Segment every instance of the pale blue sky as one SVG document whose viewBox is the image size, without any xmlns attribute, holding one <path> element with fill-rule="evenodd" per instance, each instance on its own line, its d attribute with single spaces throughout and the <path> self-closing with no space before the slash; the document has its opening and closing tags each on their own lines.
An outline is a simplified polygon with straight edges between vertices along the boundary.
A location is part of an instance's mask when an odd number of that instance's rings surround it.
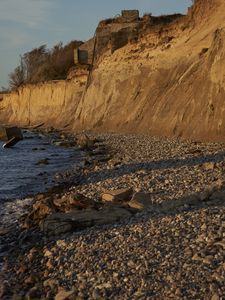
<svg viewBox="0 0 225 300">
<path fill-rule="evenodd" d="M 149 11 L 155 15 L 173 13 L 177 12 L 182 13 L 186 13 L 187 7 L 191 5 L 191 0 L 128 0 L 88 0 L 0 0 L 0 90 L 2 85 L 7 87 L 8 75 L 18 64 L 20 55 L 34 48 L 44 44 L 50 47 L 61 41 L 65 43 L 75 39 L 80 40 L 87 40 L 93 35 L 99 20 L 117 15 L 123 9 L 139 9 L 141 14 Z"/>
</svg>

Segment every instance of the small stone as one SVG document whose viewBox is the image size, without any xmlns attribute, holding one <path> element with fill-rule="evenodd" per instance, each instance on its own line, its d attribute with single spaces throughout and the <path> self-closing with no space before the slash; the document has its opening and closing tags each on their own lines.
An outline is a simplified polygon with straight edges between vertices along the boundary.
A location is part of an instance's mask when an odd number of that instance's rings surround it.
<svg viewBox="0 0 225 300">
<path fill-rule="evenodd" d="M 48 279 L 44 281 L 43 284 L 44 287 L 49 287 L 53 290 L 58 284 L 58 281 L 53 279 Z"/>
<path fill-rule="evenodd" d="M 220 300 L 220 296 L 216 293 L 211 297 L 211 300 Z"/>
<path fill-rule="evenodd" d="M 177 288 L 175 292 L 175 295 L 180 296 L 181 296 L 181 289 L 179 288 Z"/>
<path fill-rule="evenodd" d="M 44 158 L 46 159 L 42 159 L 37 162 L 36 165 L 48 165 L 49 163 L 49 158 Z"/>
<path fill-rule="evenodd" d="M 203 166 L 206 171 L 210 170 L 214 170 L 214 169 L 216 165 L 214 162 L 207 162 L 209 163 L 204 163 L 204 165 Z"/>
<path fill-rule="evenodd" d="M 30 275 L 32 276 L 29 276 L 23 281 L 27 284 L 32 284 L 34 281 L 34 276 Z"/>
<path fill-rule="evenodd" d="M 50 252 L 47 248 L 44 252 L 44 257 L 51 257 L 52 256 L 52 252 Z"/>
<path fill-rule="evenodd" d="M 114 202 L 129 201 L 131 198 L 133 193 L 133 189 L 129 188 L 130 189 L 121 189 L 117 190 L 107 191 L 103 194 L 102 195 L 102 201 L 105 202 Z"/>
<path fill-rule="evenodd" d="M 63 289 L 61 289 L 57 294 L 55 297 L 55 300 L 65 300 L 69 299 L 69 297 L 74 295 L 76 293 L 73 291 L 66 291 Z"/>
<path fill-rule="evenodd" d="M 40 299 L 41 297 L 41 296 L 40 292 L 36 286 L 35 286 L 31 288 L 26 295 L 26 299 Z"/>
<path fill-rule="evenodd" d="M 193 255 L 192 260 L 197 261 L 203 260 L 202 259 L 198 254 L 194 254 L 194 257 Z"/>
</svg>

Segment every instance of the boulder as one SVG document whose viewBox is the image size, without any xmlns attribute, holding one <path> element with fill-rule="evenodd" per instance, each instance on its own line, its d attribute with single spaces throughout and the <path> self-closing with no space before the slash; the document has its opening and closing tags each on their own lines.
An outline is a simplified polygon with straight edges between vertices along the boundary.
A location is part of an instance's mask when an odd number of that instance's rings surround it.
<svg viewBox="0 0 225 300">
<path fill-rule="evenodd" d="M 36 196 L 36 201 L 33 205 L 31 213 L 25 215 L 20 218 L 20 227 L 26 229 L 32 227 L 38 224 L 49 215 L 58 212 L 63 213 L 67 213 L 76 210 L 80 210 L 90 208 L 97 208 L 101 205 L 95 201 L 79 193 L 69 195 L 65 195 L 54 199 L 52 196 L 45 198 L 42 194 L 41 197 Z"/>
<path fill-rule="evenodd" d="M 138 192 L 134 194 L 132 198 L 128 203 L 129 206 L 136 209 L 146 209 L 152 206 L 151 195 L 150 193 Z"/>
<path fill-rule="evenodd" d="M 108 205 L 99 210 L 90 208 L 85 210 L 79 211 L 78 210 L 68 213 L 55 213 L 47 217 L 41 224 L 41 230 L 45 233 L 49 235 L 57 235 L 68 232 L 73 230 L 85 228 L 97 225 L 110 224 L 130 217 L 131 213 L 127 210 L 119 206 L 114 206 Z"/>
<path fill-rule="evenodd" d="M 0 140 L 2 140 L 6 141 L 12 139 L 14 137 L 18 139 L 18 141 L 21 140 L 23 140 L 23 135 L 21 129 L 17 127 L 2 127 L 1 125 L 0 130 Z"/>
<path fill-rule="evenodd" d="M 133 189 L 131 188 L 127 189 L 127 188 L 125 189 L 121 189 L 109 191 L 106 191 L 106 192 L 102 194 L 102 201 L 105 202 L 122 202 L 131 200 L 132 195 L 133 193 Z"/>
</svg>

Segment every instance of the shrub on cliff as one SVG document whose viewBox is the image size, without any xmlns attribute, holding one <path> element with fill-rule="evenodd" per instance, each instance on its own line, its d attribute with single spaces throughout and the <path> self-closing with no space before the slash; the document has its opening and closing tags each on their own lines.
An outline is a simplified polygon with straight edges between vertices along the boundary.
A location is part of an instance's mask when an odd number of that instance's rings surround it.
<svg viewBox="0 0 225 300">
<path fill-rule="evenodd" d="M 20 65 L 15 68 L 13 72 L 9 74 L 9 85 L 11 89 L 16 89 L 20 86 L 24 84 L 33 84 L 44 81 L 52 80 L 65 79 L 69 70 L 74 64 L 74 49 L 80 46 L 83 43 L 80 41 L 72 41 L 65 46 L 61 43 L 56 45 L 51 49 L 47 49 L 46 45 L 43 45 L 30 51 L 26 53 L 20 57 Z"/>
</svg>

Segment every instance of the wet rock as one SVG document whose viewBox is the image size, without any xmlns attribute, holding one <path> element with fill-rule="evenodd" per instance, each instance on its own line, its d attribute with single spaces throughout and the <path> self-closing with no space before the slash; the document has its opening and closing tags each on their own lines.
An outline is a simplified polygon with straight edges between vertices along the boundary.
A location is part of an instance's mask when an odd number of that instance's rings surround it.
<svg viewBox="0 0 225 300">
<path fill-rule="evenodd" d="M 48 165 L 49 163 L 49 158 L 44 158 L 46 159 L 42 159 L 37 162 L 36 165 Z"/>
<path fill-rule="evenodd" d="M 77 143 L 76 141 L 54 141 L 53 143 L 57 146 L 68 148 L 74 147 L 78 144 Z"/>
<path fill-rule="evenodd" d="M 105 202 L 120 202 L 129 201 L 131 198 L 133 193 L 133 189 L 131 188 L 127 189 L 127 188 L 125 189 L 121 189 L 109 191 L 106 191 L 106 192 L 102 194 L 102 201 Z"/>
<path fill-rule="evenodd" d="M 51 214 L 58 212 L 67 213 L 75 210 L 75 209 L 79 210 L 84 209 L 91 207 L 95 208 L 99 207 L 99 204 L 93 200 L 79 193 L 73 193 L 75 194 L 66 195 L 53 199 L 53 197 L 46 197 L 46 198 L 42 195 L 39 196 L 41 197 L 37 197 L 37 201 L 34 204 L 30 213 L 20 218 L 20 224 L 21 228 L 25 229 L 30 228 L 38 224 L 44 219 Z"/>
</svg>

